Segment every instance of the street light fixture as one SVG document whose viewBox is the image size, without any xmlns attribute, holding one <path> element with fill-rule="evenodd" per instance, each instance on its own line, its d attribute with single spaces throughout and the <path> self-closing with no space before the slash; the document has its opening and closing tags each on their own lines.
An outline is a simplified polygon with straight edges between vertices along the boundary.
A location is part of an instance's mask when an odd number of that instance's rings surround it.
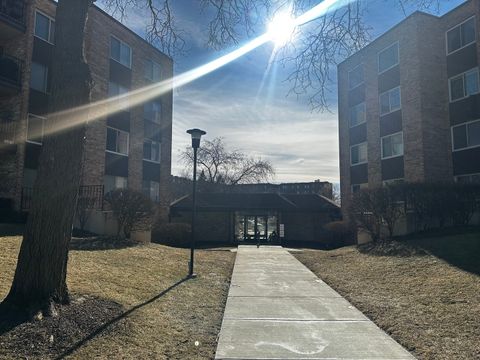
<svg viewBox="0 0 480 360">
<path fill-rule="evenodd" d="M 193 273 L 194 259 L 195 237 L 196 208 L 196 185 L 197 155 L 197 151 L 200 145 L 201 136 L 206 134 L 206 132 L 202 130 L 196 128 L 187 130 L 187 133 L 191 135 L 193 152 L 194 152 L 193 171 L 193 180 L 192 203 L 192 212 L 191 235 L 191 247 L 189 267 L 189 277 L 193 277 L 197 276 Z"/>
</svg>

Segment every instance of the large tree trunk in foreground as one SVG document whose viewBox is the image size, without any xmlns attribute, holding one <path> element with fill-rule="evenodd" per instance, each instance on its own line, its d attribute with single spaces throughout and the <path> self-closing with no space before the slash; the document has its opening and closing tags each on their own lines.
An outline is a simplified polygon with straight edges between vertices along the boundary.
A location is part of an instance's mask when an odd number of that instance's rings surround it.
<svg viewBox="0 0 480 360">
<path fill-rule="evenodd" d="M 46 124 L 44 141 L 35 183 L 32 203 L 19 255 L 16 271 L 11 289 L 3 305 L 33 314 L 39 311 L 50 315 L 56 303 L 63 304 L 68 303 L 69 297 L 66 280 L 68 253 L 74 215 L 81 175 L 81 163 L 84 144 L 85 122 L 62 132 L 55 131 L 66 121 L 65 116 L 55 116 L 54 113 L 89 103 L 91 80 L 88 66 L 85 61 L 83 51 L 85 27 L 88 9 L 93 0 L 60 0 L 57 7 L 56 18 L 56 32 L 55 47 L 51 72 L 51 94 L 49 102 L 49 116 Z"/>
</svg>

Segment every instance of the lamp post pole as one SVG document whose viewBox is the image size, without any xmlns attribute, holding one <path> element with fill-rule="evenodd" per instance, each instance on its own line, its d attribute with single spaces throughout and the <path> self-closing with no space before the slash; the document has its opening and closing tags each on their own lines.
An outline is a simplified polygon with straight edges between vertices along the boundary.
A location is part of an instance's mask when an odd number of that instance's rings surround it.
<svg viewBox="0 0 480 360">
<path fill-rule="evenodd" d="M 197 161 L 197 152 L 200 145 L 200 140 L 201 136 L 206 134 L 206 132 L 202 130 L 198 129 L 191 129 L 186 131 L 191 134 L 192 140 L 192 146 L 194 154 L 193 165 L 193 178 L 192 201 L 192 208 L 191 231 L 191 244 L 190 255 L 189 270 L 188 277 L 194 277 L 196 276 L 193 271 L 194 269 L 194 260 L 195 238 L 196 210 L 196 195 Z"/>
</svg>

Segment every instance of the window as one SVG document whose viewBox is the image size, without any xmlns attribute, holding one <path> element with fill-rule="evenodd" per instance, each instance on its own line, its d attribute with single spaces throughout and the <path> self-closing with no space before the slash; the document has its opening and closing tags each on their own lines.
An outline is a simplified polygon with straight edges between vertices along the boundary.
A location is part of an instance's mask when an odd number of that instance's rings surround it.
<svg viewBox="0 0 480 360">
<path fill-rule="evenodd" d="M 30 88 L 39 91 L 46 93 L 47 92 L 48 78 L 48 67 L 44 65 L 35 62 L 31 62 L 31 67 Z"/>
<path fill-rule="evenodd" d="M 397 87 L 381 94 L 380 95 L 380 115 L 384 115 L 401 109 L 401 96 L 400 87 Z"/>
<path fill-rule="evenodd" d="M 402 156 L 404 151 L 403 142 L 403 131 L 395 134 L 386 136 L 381 138 L 382 150 L 382 159 L 390 158 L 393 157 Z"/>
<path fill-rule="evenodd" d="M 363 183 L 361 184 L 352 184 L 351 186 L 351 190 L 354 195 L 356 193 L 363 189 L 367 189 L 368 187 L 368 183 Z"/>
<path fill-rule="evenodd" d="M 53 44 L 55 35 L 55 21 L 49 17 L 43 14 L 36 10 L 35 15 L 35 28 L 34 35 L 39 38 Z"/>
<path fill-rule="evenodd" d="M 157 63 L 151 60 L 146 60 L 145 63 L 145 78 L 151 81 L 160 81 L 161 79 L 161 66 Z"/>
<path fill-rule="evenodd" d="M 405 183 L 403 178 L 397 178 L 399 179 L 395 179 L 383 180 L 382 182 L 383 186 L 396 185 Z"/>
<path fill-rule="evenodd" d="M 142 190 L 145 196 L 149 197 L 152 201 L 157 202 L 159 201 L 159 182 L 151 181 L 146 181 L 144 180 L 142 184 Z"/>
<path fill-rule="evenodd" d="M 459 125 L 452 127 L 452 133 L 453 151 L 458 150 L 480 146 L 480 120 L 476 120 L 471 122 Z"/>
<path fill-rule="evenodd" d="M 115 129 L 107 126 L 107 136 L 106 149 L 107 151 L 117 153 L 117 154 L 128 155 L 129 143 L 129 133 L 121 130 Z"/>
<path fill-rule="evenodd" d="M 350 71 L 349 70 L 348 77 L 349 85 L 349 89 L 352 89 L 360 85 L 364 82 L 364 73 L 363 66 L 364 65 L 360 64 Z"/>
<path fill-rule="evenodd" d="M 27 136 L 26 140 L 28 142 L 41 145 L 43 141 L 45 117 L 40 117 L 29 113 L 27 123 Z"/>
<path fill-rule="evenodd" d="M 161 150 L 160 143 L 150 140 L 146 140 L 144 141 L 143 154 L 143 159 L 146 160 L 158 163 L 160 163 L 160 152 Z"/>
<path fill-rule="evenodd" d="M 109 84 L 108 93 L 109 97 L 112 97 L 124 94 L 129 92 L 129 89 L 125 87 L 114 82 L 110 81 Z"/>
<path fill-rule="evenodd" d="M 478 174 L 472 174 L 456 176 L 454 180 L 458 183 L 467 184 L 472 184 L 472 183 L 476 184 L 480 184 L 480 173 L 476 173 Z"/>
<path fill-rule="evenodd" d="M 458 25 L 452 29 L 447 32 L 447 54 L 454 52 L 476 41 L 475 20 L 474 16 L 473 17 Z"/>
<path fill-rule="evenodd" d="M 363 123 L 366 122 L 366 107 L 365 102 L 364 102 L 350 108 L 350 127 L 353 127 Z"/>
<path fill-rule="evenodd" d="M 123 189 L 127 188 L 128 182 L 127 178 L 118 176 L 105 175 L 104 180 L 104 192 L 105 194 L 116 189 Z"/>
<path fill-rule="evenodd" d="M 479 93 L 479 72 L 477 67 L 464 73 L 449 79 L 450 101 L 453 102 L 467 97 L 475 94 Z"/>
<path fill-rule="evenodd" d="M 397 65 L 399 62 L 399 48 L 398 43 L 396 43 L 381 51 L 378 55 L 378 73 L 382 73 Z"/>
<path fill-rule="evenodd" d="M 114 82 L 110 81 L 109 83 L 108 94 L 109 97 L 113 97 L 128 93 L 129 89 L 125 87 Z M 123 99 L 118 101 L 118 103 L 123 102 L 123 103 L 128 109 L 129 103 L 129 97 L 127 97 Z"/>
<path fill-rule="evenodd" d="M 351 165 L 355 165 L 362 164 L 367 162 L 367 143 L 361 143 L 363 144 L 359 144 L 351 146 L 350 150 L 351 156 Z"/>
<path fill-rule="evenodd" d="M 153 100 L 155 101 L 151 101 L 144 103 L 144 118 L 148 120 L 156 123 L 160 123 L 161 119 L 161 102 L 158 100 Z"/>
<path fill-rule="evenodd" d="M 110 55 L 112 59 L 122 64 L 129 68 L 131 68 L 131 47 L 126 44 L 118 39 L 114 37 L 111 37 L 111 48 Z"/>
</svg>

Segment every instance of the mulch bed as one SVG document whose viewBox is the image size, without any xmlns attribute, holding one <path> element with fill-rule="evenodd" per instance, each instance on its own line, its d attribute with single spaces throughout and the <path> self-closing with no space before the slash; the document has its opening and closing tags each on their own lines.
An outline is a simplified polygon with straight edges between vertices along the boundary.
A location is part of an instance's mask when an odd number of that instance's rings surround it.
<svg viewBox="0 0 480 360">
<path fill-rule="evenodd" d="M 118 238 L 114 236 L 89 236 L 87 237 L 72 237 L 70 244 L 70 250 L 93 251 L 100 250 L 119 249 L 131 247 L 141 244 L 139 243 L 128 239 Z"/>
<path fill-rule="evenodd" d="M 114 332 L 122 322 L 115 322 L 103 330 L 102 326 L 112 320 L 120 317 L 123 312 L 123 307 L 118 303 L 90 296 L 72 296 L 71 304 L 59 307 L 57 317 L 46 317 L 42 319 L 23 323 L 10 330 L 0 327 L 0 348 L 3 355 L 13 359 L 26 358 L 59 358 L 91 335 L 97 332 L 101 335 Z"/>
<path fill-rule="evenodd" d="M 427 255 L 426 251 L 418 247 L 405 242 L 393 241 L 384 241 L 386 242 L 368 243 L 357 246 L 360 253 L 376 256 L 396 256 L 400 257 L 421 256 Z"/>
</svg>

